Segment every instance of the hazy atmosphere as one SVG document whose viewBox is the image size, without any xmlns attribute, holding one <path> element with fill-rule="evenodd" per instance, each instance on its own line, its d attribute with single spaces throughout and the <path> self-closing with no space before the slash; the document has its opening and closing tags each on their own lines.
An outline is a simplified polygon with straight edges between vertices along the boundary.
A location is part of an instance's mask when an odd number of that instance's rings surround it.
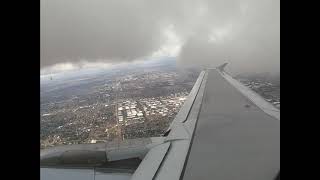
<svg viewBox="0 0 320 180">
<path fill-rule="evenodd" d="M 175 57 L 178 65 L 187 66 L 213 67 L 225 62 L 230 62 L 229 69 L 235 73 L 248 72 L 273 72 L 278 73 L 280 69 L 280 0 L 274 0 L 179 0 L 164 0 L 160 1 L 152 0 L 79 0 L 75 1 L 69 0 L 41 0 L 41 70 L 53 68 L 60 70 L 83 66 L 100 66 L 140 60 L 146 60 L 151 61 L 160 57 Z"/>
</svg>

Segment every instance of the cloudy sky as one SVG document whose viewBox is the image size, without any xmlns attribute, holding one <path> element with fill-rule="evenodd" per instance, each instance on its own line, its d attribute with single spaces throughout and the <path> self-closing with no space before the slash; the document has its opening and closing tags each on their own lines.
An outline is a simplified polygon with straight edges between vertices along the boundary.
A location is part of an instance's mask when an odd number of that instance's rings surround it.
<svg viewBox="0 0 320 180">
<path fill-rule="evenodd" d="M 41 70 L 51 68 L 63 70 L 81 66 L 107 66 L 111 64 L 143 60 L 150 60 L 161 57 L 176 57 L 178 64 L 182 66 L 190 66 L 213 67 L 225 62 L 229 62 L 232 69 L 235 73 L 244 72 L 280 72 L 280 0 L 160 0 L 41 0 Z"/>
</svg>

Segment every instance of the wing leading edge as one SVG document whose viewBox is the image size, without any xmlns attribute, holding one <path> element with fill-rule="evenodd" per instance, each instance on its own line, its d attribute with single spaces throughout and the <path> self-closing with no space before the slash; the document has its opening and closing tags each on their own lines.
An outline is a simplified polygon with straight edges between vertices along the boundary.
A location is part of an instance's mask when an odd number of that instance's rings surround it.
<svg viewBox="0 0 320 180">
<path fill-rule="evenodd" d="M 145 173 L 151 163 L 150 159 L 144 159 L 132 177 L 133 180 L 140 179 L 150 179 L 159 180 L 170 179 L 174 180 L 205 179 L 241 179 L 245 180 L 268 179 L 275 179 L 280 170 L 280 111 L 265 101 L 258 95 L 254 93 L 223 71 L 225 64 L 218 68 L 202 71 L 189 96 L 188 100 L 184 105 L 169 128 L 164 142 L 171 144 L 164 155 L 162 152 L 161 161 L 158 162 L 158 169 L 152 174 Z"/>
</svg>

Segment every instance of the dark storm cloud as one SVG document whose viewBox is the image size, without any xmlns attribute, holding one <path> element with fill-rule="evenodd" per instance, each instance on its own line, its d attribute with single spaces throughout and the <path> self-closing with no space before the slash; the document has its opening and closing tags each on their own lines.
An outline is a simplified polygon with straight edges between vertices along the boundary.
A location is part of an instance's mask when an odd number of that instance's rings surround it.
<svg viewBox="0 0 320 180">
<path fill-rule="evenodd" d="M 173 45 L 166 47 L 166 49 L 178 46 L 182 49 L 176 56 L 180 64 L 188 65 L 215 66 L 225 61 L 229 61 L 236 71 L 254 71 L 263 70 L 278 71 L 280 59 L 280 4 L 278 0 L 177 0 L 164 0 L 160 1 L 152 0 L 69 0 L 41 0 L 41 68 L 64 62 L 95 61 L 116 62 L 133 60 L 150 56 L 155 52 L 167 45 L 165 33 L 169 26 L 179 40 Z"/>
<path fill-rule="evenodd" d="M 41 2 L 41 67 L 67 61 L 79 61 L 79 59 L 94 60 L 98 59 L 129 60 L 139 57 L 144 56 L 158 48 L 160 41 L 160 28 L 156 21 L 152 20 L 145 11 L 143 4 L 137 4 L 133 1 L 120 1 L 78 0 L 74 1 L 70 0 L 49 0 Z"/>
<path fill-rule="evenodd" d="M 234 12 L 234 16 L 226 21 L 224 25 L 214 27 L 212 33 L 198 33 L 188 39 L 182 47 L 179 57 L 180 64 L 187 65 L 192 65 L 196 62 L 202 66 L 206 67 L 210 66 L 213 67 L 228 61 L 234 72 L 255 72 L 259 71 L 280 72 L 280 8 L 279 1 L 241 1 L 242 3 Z M 217 33 L 213 33 L 215 29 Z M 213 37 L 210 41 L 210 36 Z"/>
</svg>

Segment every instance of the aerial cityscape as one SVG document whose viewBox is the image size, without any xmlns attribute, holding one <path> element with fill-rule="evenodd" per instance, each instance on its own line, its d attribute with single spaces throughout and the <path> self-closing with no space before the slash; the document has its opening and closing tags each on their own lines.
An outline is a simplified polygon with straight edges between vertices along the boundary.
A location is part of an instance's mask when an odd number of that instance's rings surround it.
<svg viewBox="0 0 320 180">
<path fill-rule="evenodd" d="M 151 180 L 181 180 L 242 179 L 250 180 L 267 179 L 280 180 L 280 8 L 280 0 L 233 0 L 157 1 L 139 0 L 135 1 L 97 0 L 41 0 L 40 7 L 40 179 L 45 180 L 74 179 Z M 15 78 L 20 87 L 12 90 L 18 89 L 23 96 L 29 96 L 23 90 L 32 84 L 29 78 Z M 11 58 L 19 66 L 19 60 L 34 65 L 32 58 Z M 10 65 L 11 74 L 25 75 Z M 15 111 L 19 114 L 29 114 Z"/>
<path fill-rule="evenodd" d="M 169 60 L 158 64 L 148 64 L 117 68 L 105 70 L 85 71 L 80 71 L 67 75 L 48 75 L 41 78 L 41 128 L 40 139 L 41 149 L 58 145 L 69 144 L 94 143 L 112 141 L 121 141 L 125 139 L 159 136 L 163 135 L 187 98 L 199 74 L 200 70 L 193 69 L 183 70 L 177 68 L 174 62 Z M 235 78 L 259 94 L 279 109 L 280 107 L 280 82 L 279 77 L 273 78 L 264 78 L 267 76 L 251 75 L 238 75 Z"/>
</svg>

